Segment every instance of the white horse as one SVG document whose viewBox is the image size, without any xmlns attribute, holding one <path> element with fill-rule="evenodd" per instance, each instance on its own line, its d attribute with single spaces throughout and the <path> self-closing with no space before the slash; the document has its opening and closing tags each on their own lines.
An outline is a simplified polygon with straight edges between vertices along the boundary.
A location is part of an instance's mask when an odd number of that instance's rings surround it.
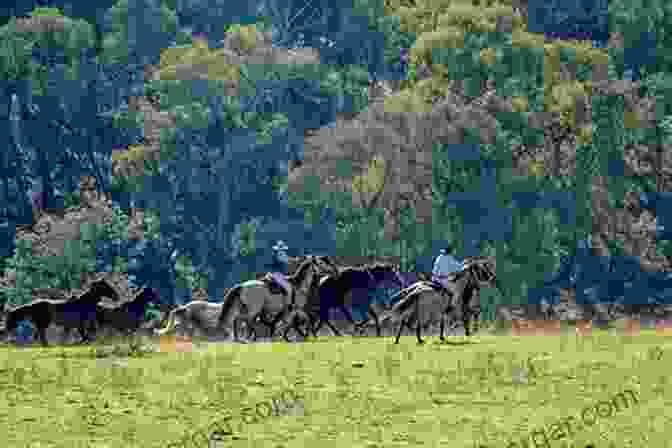
<svg viewBox="0 0 672 448">
<path fill-rule="evenodd" d="M 196 329 L 202 335 L 210 337 L 217 336 L 221 330 L 218 324 L 223 304 L 197 300 L 180 306 L 172 310 L 169 315 L 165 327 L 161 329 L 155 330 L 155 334 L 162 336 L 177 331 L 177 329 L 184 331 L 191 337 L 196 336 Z"/>
</svg>

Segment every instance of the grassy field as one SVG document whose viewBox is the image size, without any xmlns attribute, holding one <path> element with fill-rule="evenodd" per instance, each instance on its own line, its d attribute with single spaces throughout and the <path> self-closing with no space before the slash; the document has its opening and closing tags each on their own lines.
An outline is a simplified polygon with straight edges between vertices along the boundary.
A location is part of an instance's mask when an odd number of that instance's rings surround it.
<svg viewBox="0 0 672 448">
<path fill-rule="evenodd" d="M 669 429 L 672 419 L 667 379 L 672 362 L 672 337 L 659 334 L 654 330 L 644 330 L 634 337 L 594 331 L 592 337 L 572 334 L 549 336 L 504 336 L 452 337 L 450 344 L 439 344 L 438 338 L 428 337 L 426 345 L 417 347 L 414 336 L 407 336 L 395 347 L 392 338 L 326 338 L 302 344 L 270 343 L 248 344 L 195 344 L 177 351 L 174 346 L 163 344 L 163 350 L 131 356 L 110 346 L 29 348 L 3 347 L 0 351 L 0 430 L 2 447 L 141 447 L 196 446 L 177 443 L 183 436 L 201 429 L 206 436 L 209 425 L 230 415 L 233 434 L 223 436 L 225 441 L 210 446 L 279 448 L 284 447 L 354 448 L 395 447 L 491 447 L 526 446 L 519 441 L 526 438 L 529 446 L 572 447 L 672 447 Z M 276 414 L 251 422 L 254 407 L 280 396 L 284 390 L 301 397 L 295 406 L 277 406 Z M 578 420 L 564 439 L 550 432 L 551 425 L 572 416 Z M 616 395 L 630 389 L 638 401 L 606 411 Z M 592 426 L 580 423 L 583 408 L 599 409 Z M 540 432 L 547 431 L 548 445 L 542 443 Z M 536 446 L 529 438 L 536 431 Z M 209 446 L 204 438 L 197 446 Z"/>
</svg>

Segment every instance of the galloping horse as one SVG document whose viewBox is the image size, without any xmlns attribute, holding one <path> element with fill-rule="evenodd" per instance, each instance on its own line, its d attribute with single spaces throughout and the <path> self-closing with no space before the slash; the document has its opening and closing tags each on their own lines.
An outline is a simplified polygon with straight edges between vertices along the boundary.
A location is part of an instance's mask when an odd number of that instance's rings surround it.
<svg viewBox="0 0 672 448">
<path fill-rule="evenodd" d="M 159 299 L 158 292 L 155 288 L 145 288 L 131 300 L 122 304 L 114 305 L 103 303 L 99 303 L 97 307 L 98 312 L 97 317 L 97 323 L 99 327 L 107 327 L 128 335 L 138 330 L 145 320 L 147 307 L 150 302 L 157 303 Z"/>
<path fill-rule="evenodd" d="M 311 290 L 315 285 L 314 278 L 324 272 L 334 273 L 336 267 L 324 257 L 311 257 L 307 258 L 297 269 L 295 273 L 287 278 L 293 289 L 290 294 L 275 293 L 264 280 L 251 280 L 235 286 L 229 291 L 224 299 L 219 326 L 227 328 L 232 325 L 234 340 L 239 341 L 238 323 L 245 322 L 249 330 L 257 318 L 261 319 L 263 323 L 269 326 L 273 335 L 278 324 L 281 320 L 285 320 L 286 326 L 283 336 L 288 341 L 287 333 L 292 326 L 302 336 L 307 336 L 300 330 L 298 322 L 300 318 L 309 323 L 310 318 L 305 309 Z"/>
<path fill-rule="evenodd" d="M 201 300 L 196 300 L 175 308 L 169 313 L 165 327 L 153 330 L 155 334 L 162 336 L 180 329 L 186 330 L 190 337 L 194 337 L 197 329 L 203 334 L 211 337 L 217 335 L 220 329 L 219 320 L 222 311 L 223 303 L 217 303 Z"/>
<path fill-rule="evenodd" d="M 329 310 L 336 309 L 341 311 L 355 328 L 361 327 L 362 323 L 356 323 L 348 308 L 365 308 L 369 318 L 373 318 L 376 324 L 377 336 L 381 336 L 381 331 L 377 313 L 375 312 L 370 294 L 370 290 L 385 286 L 391 287 L 395 285 L 399 288 L 403 287 L 405 283 L 396 266 L 388 263 L 377 263 L 372 265 L 368 265 L 357 268 L 350 267 L 343 270 L 336 276 L 327 276 L 320 279 L 318 292 L 310 297 L 306 307 L 306 312 L 318 322 L 312 329 L 315 336 L 323 324 L 327 325 L 335 335 L 340 336 L 340 332 L 335 327 L 329 319 Z"/>
<path fill-rule="evenodd" d="M 466 336 L 470 336 L 470 322 L 472 318 L 477 318 L 480 313 L 480 301 L 476 292 L 483 286 L 494 286 L 501 292 L 494 270 L 494 262 L 486 258 L 471 259 L 466 263 L 464 270 L 451 275 L 451 290 L 439 290 L 429 282 L 418 282 L 402 291 L 401 298 L 381 320 L 387 321 L 396 315 L 401 320 L 395 341 L 398 345 L 403 327 L 410 327 L 415 322 L 417 340 L 420 345 L 424 342 L 421 338 L 421 329 L 426 328 L 440 317 L 440 338 L 444 341 L 445 320 L 448 315 L 454 313 L 461 317 Z"/>
<path fill-rule="evenodd" d="M 41 344 L 47 346 L 46 330 L 52 323 L 65 327 L 63 338 L 65 340 L 73 328 L 77 328 L 82 338 L 81 342 L 90 341 L 90 332 L 95 326 L 97 311 L 97 305 L 105 296 L 119 302 L 119 296 L 115 289 L 103 279 L 94 282 L 86 293 L 75 299 L 67 300 L 59 300 L 41 299 L 6 310 L 5 315 L 5 323 L 3 332 L 8 335 L 15 331 L 20 321 L 31 320 L 36 329 Z"/>
</svg>

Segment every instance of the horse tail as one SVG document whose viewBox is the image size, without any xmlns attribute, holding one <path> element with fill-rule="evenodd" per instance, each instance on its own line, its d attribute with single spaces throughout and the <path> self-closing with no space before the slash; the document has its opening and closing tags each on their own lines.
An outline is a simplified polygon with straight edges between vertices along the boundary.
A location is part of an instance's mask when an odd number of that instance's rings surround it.
<svg viewBox="0 0 672 448">
<path fill-rule="evenodd" d="M 419 300 L 419 296 L 418 291 L 412 289 L 405 292 L 402 299 L 396 302 L 388 312 L 385 316 L 385 320 L 388 320 L 394 316 L 400 317 L 408 312 Z"/>
<path fill-rule="evenodd" d="M 222 305 L 222 309 L 218 321 L 218 328 L 221 328 L 226 325 L 230 323 L 232 311 L 235 303 L 239 302 L 243 285 L 236 285 L 227 292 L 223 300 Z"/>
<path fill-rule="evenodd" d="M 6 332 L 8 319 L 9 317 L 9 312 L 7 309 L 7 305 L 5 302 L 0 309 L 0 335 L 4 335 Z"/>
<path fill-rule="evenodd" d="M 165 327 L 157 330 L 155 330 L 156 334 L 163 335 L 170 332 L 174 330 L 176 326 L 176 316 L 179 311 L 183 308 L 181 306 L 170 311 Z"/>
<path fill-rule="evenodd" d="M 385 311 L 379 315 L 379 322 L 381 325 L 396 317 L 400 315 L 405 311 L 407 307 L 407 303 L 411 301 L 408 300 L 408 295 L 401 300 L 397 302 L 389 309 Z"/>
<path fill-rule="evenodd" d="M 4 302 L 0 308 L 0 329 L 4 329 L 9 313 L 7 302 Z"/>
</svg>

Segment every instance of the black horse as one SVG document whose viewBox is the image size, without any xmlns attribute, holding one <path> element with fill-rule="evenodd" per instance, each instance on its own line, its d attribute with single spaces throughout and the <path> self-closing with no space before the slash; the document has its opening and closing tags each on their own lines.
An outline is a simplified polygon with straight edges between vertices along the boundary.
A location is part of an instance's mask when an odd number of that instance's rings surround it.
<svg viewBox="0 0 672 448">
<path fill-rule="evenodd" d="M 129 335 L 137 331 L 145 321 L 147 308 L 150 303 L 159 304 L 159 298 L 158 291 L 153 288 L 144 288 L 130 301 L 120 304 L 97 303 L 97 323 L 99 328 L 110 328 L 126 335 Z"/>
<path fill-rule="evenodd" d="M 5 323 L 3 332 L 8 335 L 16 330 L 20 321 L 30 320 L 35 328 L 39 339 L 43 346 L 47 346 L 46 330 L 52 323 L 64 327 L 65 331 L 63 336 L 65 340 L 73 328 L 77 328 L 82 339 L 80 342 L 90 342 L 90 332 L 95 331 L 97 309 L 97 305 L 105 296 L 119 302 L 118 292 L 106 280 L 97 280 L 90 286 L 89 290 L 77 298 L 68 300 L 39 299 L 26 304 L 5 310 Z"/>
<path fill-rule="evenodd" d="M 320 281 L 318 292 L 309 298 L 306 311 L 316 323 L 313 325 L 312 332 L 316 337 L 323 324 L 327 325 L 335 335 L 340 336 L 340 332 L 332 323 L 330 317 L 330 310 L 337 309 L 346 317 L 356 330 L 370 319 L 356 323 L 349 309 L 357 309 L 362 310 L 376 322 L 377 335 L 381 336 L 381 330 L 371 293 L 371 291 L 382 287 L 396 288 L 402 288 L 405 282 L 395 265 L 387 263 L 376 263 L 359 267 L 351 267 L 343 269 L 338 276 L 325 276 Z"/>
</svg>

